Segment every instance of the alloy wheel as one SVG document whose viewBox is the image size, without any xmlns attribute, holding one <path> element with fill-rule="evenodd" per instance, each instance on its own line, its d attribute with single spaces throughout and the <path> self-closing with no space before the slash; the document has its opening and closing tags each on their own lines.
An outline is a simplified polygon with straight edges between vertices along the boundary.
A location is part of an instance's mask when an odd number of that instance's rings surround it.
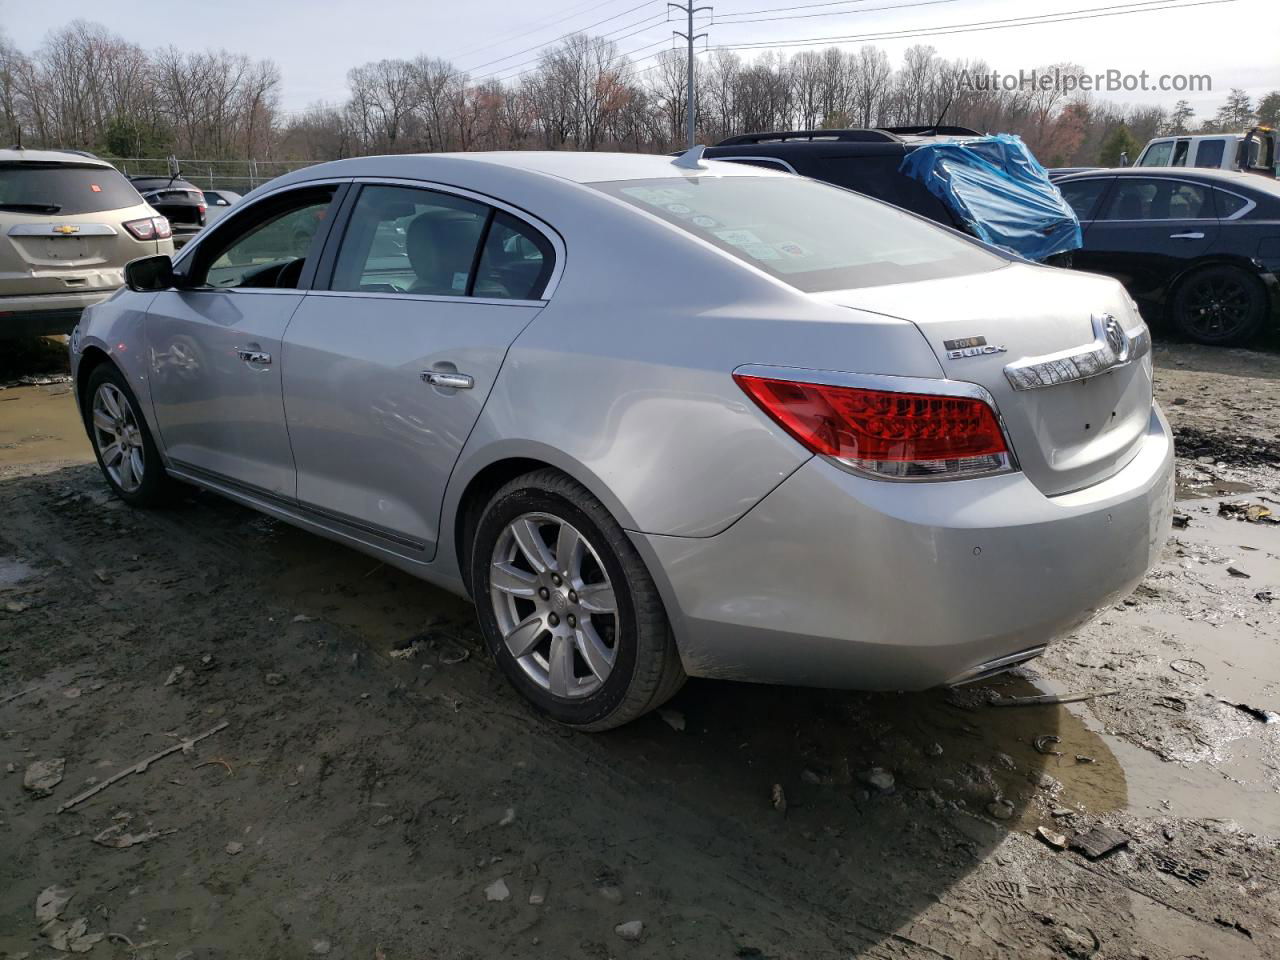
<svg viewBox="0 0 1280 960">
<path fill-rule="evenodd" d="M 575 526 L 549 513 L 525 513 L 503 528 L 492 553 L 489 581 L 491 602 L 506 649 L 532 681 L 556 698 L 573 699 L 589 696 L 599 690 L 612 673 L 617 658 L 619 623 L 615 590 L 595 548 Z"/>
<path fill-rule="evenodd" d="M 133 493 L 142 486 L 145 468 L 145 453 L 143 435 L 130 404 L 122 391 L 114 383 L 104 382 L 97 388 L 92 405 L 92 418 L 94 442 L 101 457 L 104 468 L 113 482 L 126 493 Z"/>
<path fill-rule="evenodd" d="M 1245 327 L 1250 319 L 1251 301 L 1248 291 L 1239 279 L 1222 276 L 1211 276 L 1199 280 L 1188 292 L 1186 301 L 1187 323 L 1189 330 L 1211 340 L 1223 340 Z"/>
</svg>

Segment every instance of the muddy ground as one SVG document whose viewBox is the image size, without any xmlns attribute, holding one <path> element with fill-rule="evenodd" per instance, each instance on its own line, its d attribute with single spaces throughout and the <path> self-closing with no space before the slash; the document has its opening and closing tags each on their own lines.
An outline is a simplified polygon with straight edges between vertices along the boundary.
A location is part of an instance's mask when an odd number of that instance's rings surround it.
<svg viewBox="0 0 1280 960">
<path fill-rule="evenodd" d="M 484 655 L 467 605 L 346 549 L 199 493 L 167 512 L 135 513 L 107 496 L 62 383 L 0 389 L 0 957 L 63 957 L 56 944 L 106 958 L 743 958 L 1267 958 L 1280 956 L 1280 731 L 1263 710 L 1280 710 L 1280 526 L 1218 515 L 1222 501 L 1280 509 L 1280 356 L 1163 344 L 1157 351 L 1160 397 L 1179 431 L 1181 510 L 1189 518 L 1139 591 L 1017 673 L 962 690 L 895 697 L 690 681 L 667 712 L 606 735 L 573 735 L 532 715 Z M 22 786 L 39 761 L 62 761 L 62 778 L 45 797 Z M 1041 693 L 1102 695 L 1069 705 L 992 706 Z M 63 811 L 59 807 L 142 761 L 213 730 Z M 1055 848 L 1036 828 L 1068 843 L 1123 842 L 1100 858 Z M 615 929 L 632 920 L 644 924 L 637 940 L 624 940 Z M 50 904 L 36 902 L 52 886 L 74 895 Z"/>
</svg>

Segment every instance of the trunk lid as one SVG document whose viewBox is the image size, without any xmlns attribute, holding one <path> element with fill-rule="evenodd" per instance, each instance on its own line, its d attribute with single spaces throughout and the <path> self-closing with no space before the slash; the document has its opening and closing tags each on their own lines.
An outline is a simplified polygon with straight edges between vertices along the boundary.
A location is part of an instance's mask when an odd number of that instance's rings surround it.
<svg viewBox="0 0 1280 960">
<path fill-rule="evenodd" d="M 1110 278 L 1018 263 L 994 271 L 967 276 L 815 294 L 829 302 L 908 320 L 916 325 L 932 348 L 948 379 L 979 384 L 993 395 L 1023 472 L 1045 495 L 1052 496 L 1087 487 L 1117 473 L 1135 454 L 1148 426 L 1152 404 L 1152 380 L 1149 333 L 1120 285 Z"/>
<path fill-rule="evenodd" d="M 16 218 L 10 215 L 0 221 L 0 293 L 6 296 L 22 296 L 69 293 L 117 288 L 123 281 L 122 268 L 127 261 L 154 249 L 154 244 L 143 245 L 127 235 L 119 223 L 104 223 L 99 215 L 59 218 Z"/>
</svg>

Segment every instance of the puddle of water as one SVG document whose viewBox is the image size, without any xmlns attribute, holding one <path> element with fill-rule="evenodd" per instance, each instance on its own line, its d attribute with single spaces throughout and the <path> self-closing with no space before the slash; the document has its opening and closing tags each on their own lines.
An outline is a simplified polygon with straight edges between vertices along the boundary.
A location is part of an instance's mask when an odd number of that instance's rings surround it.
<svg viewBox="0 0 1280 960">
<path fill-rule="evenodd" d="M 84 462 L 93 458 L 83 424 L 79 417 L 70 384 L 21 387 L 0 390 L 0 467 L 13 465 L 73 461 Z"/>
<path fill-rule="evenodd" d="M 0 557 L 0 590 L 8 589 L 36 576 L 37 570 L 29 564 L 15 559 Z"/>
<path fill-rule="evenodd" d="M 1280 596 L 1280 525 L 1239 521 L 1217 515 L 1222 499 L 1267 503 L 1257 496 L 1179 501 L 1176 509 L 1192 518 L 1188 528 L 1175 530 L 1167 554 L 1137 594 L 1137 604 L 1107 611 L 1064 646 L 1065 658 L 1052 653 L 1043 672 L 1062 678 L 1069 669 L 1087 678 L 1084 687 L 1121 687 L 1121 694 L 1068 708 L 1106 747 L 1108 758 L 1124 778 L 1127 808 L 1139 815 L 1197 819 L 1230 818 L 1249 831 L 1280 837 L 1280 724 L 1266 724 L 1221 700 L 1280 711 L 1280 599 L 1270 603 L 1257 594 Z M 1040 678 L 1035 685 L 1050 693 L 1077 692 L 1058 682 Z M 1116 683 L 1108 684 L 1106 671 L 1115 671 Z M 1243 577 L 1229 573 L 1229 567 L 1250 575 Z"/>
</svg>

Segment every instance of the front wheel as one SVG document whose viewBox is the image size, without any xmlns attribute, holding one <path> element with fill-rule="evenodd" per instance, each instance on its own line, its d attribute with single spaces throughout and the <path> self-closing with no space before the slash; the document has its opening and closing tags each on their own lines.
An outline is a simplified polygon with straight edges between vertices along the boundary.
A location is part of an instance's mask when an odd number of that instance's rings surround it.
<svg viewBox="0 0 1280 960">
<path fill-rule="evenodd" d="M 1236 346 L 1246 344 L 1255 337 L 1265 321 L 1267 306 L 1266 292 L 1255 278 L 1235 267 L 1223 265 L 1210 267 L 1195 272 L 1181 284 L 1173 300 L 1173 316 L 1179 330 L 1192 341 L 1207 345 Z"/>
<path fill-rule="evenodd" d="M 490 650 L 513 686 L 537 707 L 560 723 L 595 732 L 620 726 L 661 705 L 680 688 L 684 675 L 658 591 L 627 535 L 599 501 L 583 487 L 557 471 L 543 470 L 513 480 L 495 494 L 480 517 L 471 554 L 471 580 L 480 623 Z"/>
<path fill-rule="evenodd" d="M 102 363 L 91 372 L 86 389 L 84 409 L 85 424 L 100 468 L 115 494 L 131 506 L 152 508 L 168 500 L 172 483 L 164 468 L 154 441 L 136 400 L 123 375 L 109 363 Z"/>
</svg>

